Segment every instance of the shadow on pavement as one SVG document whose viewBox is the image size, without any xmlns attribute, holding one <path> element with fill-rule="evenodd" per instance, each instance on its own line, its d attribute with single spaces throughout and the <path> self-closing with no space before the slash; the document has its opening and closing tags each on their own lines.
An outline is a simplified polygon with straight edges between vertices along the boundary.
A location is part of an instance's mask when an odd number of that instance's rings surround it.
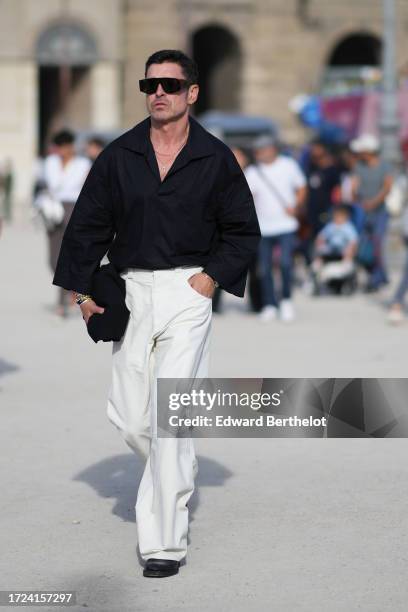
<svg viewBox="0 0 408 612">
<path fill-rule="evenodd" d="M 21 368 L 15 364 L 8 362 L 4 359 L 0 357 L 0 376 L 14 372 L 18 371 Z"/>
<path fill-rule="evenodd" d="M 72 480 L 88 483 L 102 498 L 116 498 L 116 502 L 112 510 L 113 514 L 125 521 L 134 522 L 135 518 L 134 508 L 136 500 L 137 490 L 144 468 L 144 463 L 135 455 L 130 453 L 110 457 L 88 467 L 77 474 Z M 232 472 L 217 462 L 206 457 L 197 456 L 199 470 L 195 482 L 195 490 L 188 504 L 190 518 L 192 522 L 194 513 L 199 505 L 199 487 L 204 486 L 223 486 L 227 479 L 232 476 Z"/>
</svg>

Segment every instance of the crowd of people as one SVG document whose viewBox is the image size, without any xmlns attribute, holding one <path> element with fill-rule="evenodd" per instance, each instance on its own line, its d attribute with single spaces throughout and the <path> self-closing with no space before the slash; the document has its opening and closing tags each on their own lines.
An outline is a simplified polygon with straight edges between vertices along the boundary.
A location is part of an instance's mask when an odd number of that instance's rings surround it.
<svg viewBox="0 0 408 612">
<path fill-rule="evenodd" d="M 361 288 L 367 292 L 376 292 L 389 283 L 384 254 L 385 241 L 390 217 L 386 204 L 393 185 L 392 168 L 381 159 L 379 139 L 370 134 L 365 134 L 350 142 L 348 146 L 334 148 L 319 140 L 309 143 L 297 156 L 289 155 L 273 136 L 261 136 L 256 139 L 251 151 L 233 150 L 244 172 L 253 195 L 262 234 L 258 255 L 250 271 L 250 297 L 253 310 L 259 312 L 260 319 L 265 322 L 279 318 L 285 322 L 293 321 L 296 315 L 292 297 L 294 282 L 294 262 L 302 258 L 306 270 L 305 287 L 316 295 L 328 291 L 349 294 L 357 289 L 357 271 L 364 270 L 365 285 Z M 389 321 L 396 323 L 403 320 L 403 299 L 408 287 L 408 261 L 403 278 L 390 306 Z M 220 304 L 217 296 L 215 308 Z"/>
<path fill-rule="evenodd" d="M 384 247 L 389 217 L 385 202 L 394 182 L 391 169 L 381 158 L 379 140 L 372 135 L 364 135 L 352 141 L 349 146 L 334 149 L 324 142 L 317 140 L 310 142 L 297 156 L 285 151 L 274 135 L 261 135 L 255 139 L 251 149 L 232 148 L 235 156 L 244 172 L 253 196 L 262 236 L 258 252 L 250 268 L 248 282 L 250 306 L 264 323 L 277 319 L 290 323 L 296 316 L 293 299 L 295 261 L 302 260 L 306 271 L 303 280 L 304 287 L 315 295 L 325 292 L 350 293 L 357 288 L 357 269 L 365 269 L 365 291 L 374 293 L 389 282 L 384 255 Z M 60 209 L 52 208 L 55 218 L 47 223 L 50 268 L 55 271 L 63 234 L 92 163 L 104 147 L 104 142 L 95 137 L 88 140 L 86 155 L 77 155 L 75 147 L 75 134 L 69 130 L 61 130 L 53 137 L 50 151 L 42 163 L 35 189 L 35 199 L 45 212 L 44 197 L 45 192 L 53 205 L 59 203 Z M 404 320 L 403 300 L 408 287 L 408 256 L 402 280 L 390 305 L 389 320 L 395 324 Z M 60 289 L 56 311 L 59 316 L 66 316 L 74 302 L 71 292 Z M 213 298 L 213 310 L 220 313 L 222 289 L 217 289 Z M 408 254 L 408 226 L 406 244 Z"/>
</svg>

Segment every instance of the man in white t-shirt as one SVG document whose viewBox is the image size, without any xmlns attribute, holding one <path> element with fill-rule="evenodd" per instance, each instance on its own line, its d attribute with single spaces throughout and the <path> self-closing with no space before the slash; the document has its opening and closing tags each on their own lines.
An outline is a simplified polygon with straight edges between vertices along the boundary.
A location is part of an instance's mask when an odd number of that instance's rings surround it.
<svg viewBox="0 0 408 612">
<path fill-rule="evenodd" d="M 249 166 L 245 172 L 246 178 L 253 195 L 262 237 L 259 248 L 259 260 L 261 272 L 263 307 L 260 314 L 261 320 L 268 321 L 277 317 L 278 309 L 281 320 L 290 322 L 295 317 L 291 296 L 293 253 L 298 222 L 296 216 L 298 208 L 304 203 L 306 195 L 306 180 L 297 162 L 287 156 L 281 155 L 275 138 L 265 135 L 258 138 L 254 144 L 254 148 L 256 163 Z M 280 300 L 277 298 L 272 273 L 272 252 L 277 245 L 280 250 L 279 259 L 282 283 Z"/>
</svg>

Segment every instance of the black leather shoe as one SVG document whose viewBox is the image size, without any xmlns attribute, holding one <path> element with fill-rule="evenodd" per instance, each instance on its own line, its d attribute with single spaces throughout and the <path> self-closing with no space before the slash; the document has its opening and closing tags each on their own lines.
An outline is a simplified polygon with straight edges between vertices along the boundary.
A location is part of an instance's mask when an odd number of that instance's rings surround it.
<svg viewBox="0 0 408 612">
<path fill-rule="evenodd" d="M 157 578 L 170 576 L 178 573 L 180 565 L 180 562 L 175 560 L 150 558 L 146 562 L 143 574 L 144 577 L 155 577 Z"/>
</svg>

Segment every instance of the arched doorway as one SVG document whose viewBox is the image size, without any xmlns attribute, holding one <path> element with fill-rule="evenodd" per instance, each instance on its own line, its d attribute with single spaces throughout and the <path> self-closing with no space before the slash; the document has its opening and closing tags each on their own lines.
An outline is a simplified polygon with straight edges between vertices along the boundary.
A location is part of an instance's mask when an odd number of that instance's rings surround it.
<svg viewBox="0 0 408 612">
<path fill-rule="evenodd" d="M 327 63 L 330 66 L 379 66 L 381 62 L 381 40 L 377 37 L 371 34 L 361 33 L 356 33 L 348 36 L 340 41 L 331 52 Z"/>
<path fill-rule="evenodd" d="M 197 115 L 209 110 L 217 110 L 234 112 L 240 110 L 241 79 L 242 71 L 242 55 L 239 40 L 231 31 L 223 26 L 213 24 L 204 26 L 195 31 L 192 37 L 192 50 L 193 56 L 198 65 L 200 77 L 200 94 L 194 109 Z"/>
<path fill-rule="evenodd" d="M 82 26 L 75 23 L 64 22 L 52 25 L 40 35 L 36 47 L 36 56 L 39 67 L 38 76 L 38 102 L 39 108 L 38 147 L 40 155 L 44 153 L 51 134 L 64 125 L 69 125 L 77 129 L 86 128 L 90 123 L 90 90 L 91 86 L 90 77 L 90 68 L 98 59 L 97 45 L 92 36 Z"/>
<path fill-rule="evenodd" d="M 326 64 L 323 71 L 321 86 L 321 94 L 347 94 L 351 91 L 364 90 L 375 87 L 379 84 L 381 77 L 382 43 L 380 38 L 374 34 L 363 32 L 359 32 L 350 34 L 338 41 L 328 54 Z"/>
</svg>

